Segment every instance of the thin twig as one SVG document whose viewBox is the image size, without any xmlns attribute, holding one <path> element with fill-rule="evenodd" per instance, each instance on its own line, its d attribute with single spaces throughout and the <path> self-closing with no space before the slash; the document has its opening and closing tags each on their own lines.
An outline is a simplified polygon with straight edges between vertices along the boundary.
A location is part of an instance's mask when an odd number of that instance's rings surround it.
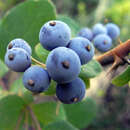
<svg viewBox="0 0 130 130">
<path fill-rule="evenodd" d="M 29 111 L 25 110 L 25 130 L 28 130 L 29 126 L 28 128 L 28 112 Z"/>
<path fill-rule="evenodd" d="M 59 101 L 57 102 L 56 111 L 56 115 L 58 116 L 60 108 L 61 102 Z"/>
<path fill-rule="evenodd" d="M 20 124 L 22 120 L 23 114 L 23 110 L 19 116 L 15 129 L 15 130 L 19 130 Z"/>
<path fill-rule="evenodd" d="M 37 64 L 43 67 L 44 68 L 46 68 L 46 65 L 42 63 L 35 59 L 36 58 L 31 57 L 31 60 Z"/>
<path fill-rule="evenodd" d="M 34 121 L 37 128 L 37 130 L 42 130 L 40 126 L 39 122 L 36 117 L 31 108 L 32 107 L 27 106 L 29 107 L 27 107 L 33 120 Z"/>
</svg>

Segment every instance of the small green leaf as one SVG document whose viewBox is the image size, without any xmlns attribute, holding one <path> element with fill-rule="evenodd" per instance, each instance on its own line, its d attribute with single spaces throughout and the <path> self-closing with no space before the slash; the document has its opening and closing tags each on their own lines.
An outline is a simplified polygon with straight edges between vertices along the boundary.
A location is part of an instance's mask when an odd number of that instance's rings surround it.
<svg viewBox="0 0 130 130">
<path fill-rule="evenodd" d="M 14 130 L 17 124 L 17 122 L 21 113 L 23 108 L 24 108 L 24 101 L 18 96 L 14 95 L 10 95 L 5 97 L 1 99 L 0 100 L 0 118 L 1 116 L 0 121 L 0 129 L 3 130 Z"/>
<path fill-rule="evenodd" d="M 55 8 L 51 2 L 47 0 L 28 0 L 26 1 L 21 3 L 16 6 L 9 11 L 8 12 L 3 18 L 0 25 L 0 58 L 3 59 L 6 51 L 6 48 L 9 42 L 15 38 L 22 38 L 28 42 L 31 45 L 32 49 L 34 52 L 35 45 L 39 42 L 39 35 L 40 29 L 44 23 L 50 20 L 55 19 L 56 19 L 56 13 Z M 33 52 L 33 56 L 36 54 Z"/>
<path fill-rule="evenodd" d="M 70 27 L 72 32 L 72 36 L 78 35 L 76 34 L 78 33 L 80 29 L 80 25 L 74 20 L 68 16 L 64 15 L 58 15 L 57 18 L 57 20 L 60 20 L 64 22 L 70 26 L 68 27 Z"/>
<path fill-rule="evenodd" d="M 44 128 L 43 130 L 79 130 L 73 126 L 73 125 L 66 121 L 61 121 L 63 120 L 51 123 Z"/>
<path fill-rule="evenodd" d="M 126 70 L 124 72 L 117 76 L 112 80 L 112 84 L 113 84 L 120 87 L 125 85 L 126 83 L 127 85 L 130 80 L 130 66 L 128 66 Z"/>
<path fill-rule="evenodd" d="M 46 60 L 49 53 L 49 51 L 48 51 L 42 47 L 40 43 L 36 45 L 35 48 L 36 55 L 38 56 L 43 63 L 46 63 Z"/>
<path fill-rule="evenodd" d="M 56 113 L 57 103 L 53 102 L 47 102 L 45 103 L 38 104 L 34 104 L 33 103 L 32 108 L 34 112 L 37 117 L 38 120 L 42 123 L 44 124 L 42 125 L 47 125 L 52 122 L 60 120 L 65 120 L 66 118 L 64 110 L 62 104 L 60 104 L 60 106 L 59 111 L 57 116 Z"/>
<path fill-rule="evenodd" d="M 47 91 L 44 92 L 45 95 L 54 95 L 56 92 L 56 85 L 57 83 L 53 80 L 51 80 L 51 82 L 50 86 Z"/>
<path fill-rule="evenodd" d="M 93 78 L 100 74 L 102 72 L 102 68 L 100 64 L 95 60 L 91 60 L 88 64 L 83 65 L 81 68 L 80 77 L 85 78 Z"/>
<path fill-rule="evenodd" d="M 2 77 L 7 71 L 8 73 L 8 68 L 0 59 L 0 69 L 1 67 L 0 72 L 0 77 Z"/>
<path fill-rule="evenodd" d="M 86 86 L 86 89 L 90 88 L 90 79 L 85 77 L 80 77 L 83 75 L 78 76 L 83 80 Z"/>
<path fill-rule="evenodd" d="M 80 129 L 87 127 L 92 121 L 95 117 L 96 116 L 97 108 L 95 103 L 92 99 L 88 98 L 85 99 L 85 100 L 76 104 L 72 104 L 66 105 L 65 103 L 64 108 L 66 113 L 67 119 L 71 124 Z"/>
</svg>

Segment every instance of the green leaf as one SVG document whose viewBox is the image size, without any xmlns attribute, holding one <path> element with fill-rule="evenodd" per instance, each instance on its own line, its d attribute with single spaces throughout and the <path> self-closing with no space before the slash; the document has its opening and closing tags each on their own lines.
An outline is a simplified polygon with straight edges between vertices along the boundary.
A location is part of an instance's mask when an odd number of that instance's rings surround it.
<svg viewBox="0 0 130 130">
<path fill-rule="evenodd" d="M 0 69 L 1 67 L 0 72 L 0 77 L 2 77 L 7 71 L 8 73 L 8 68 L 0 59 Z"/>
<path fill-rule="evenodd" d="M 36 45 L 35 48 L 36 55 L 38 56 L 43 63 L 46 63 L 46 60 L 49 53 L 49 51 L 48 51 L 42 47 L 42 45 L 40 43 Z"/>
<path fill-rule="evenodd" d="M 60 104 L 60 109 L 59 107 L 58 115 L 56 115 L 56 113 L 57 103 L 53 102 L 47 102 L 39 104 L 34 104 L 33 103 L 32 108 L 34 112 L 37 117 L 38 120 L 42 123 L 44 124 L 42 125 L 47 125 L 52 122 L 60 120 L 65 120 L 66 117 L 65 114 L 62 104 Z"/>
<path fill-rule="evenodd" d="M 34 100 L 34 96 L 33 98 L 32 92 L 28 91 L 26 92 L 24 92 L 23 96 L 22 94 L 22 98 L 27 105 L 33 102 Z"/>
<path fill-rule="evenodd" d="M 56 92 L 56 85 L 57 83 L 53 80 L 51 80 L 51 82 L 50 86 L 47 91 L 44 92 L 45 95 L 54 95 Z"/>
<path fill-rule="evenodd" d="M 24 2 L 23 2 L 10 10 L 4 17 L 1 22 L 0 27 L 0 58 L 3 59 L 6 51 L 6 48 L 8 44 L 12 39 L 17 38 L 22 38 L 26 40 L 31 46 L 34 51 L 35 46 L 39 41 L 39 34 L 41 26 L 46 22 L 53 19 L 56 19 L 56 15 L 54 6 L 53 5 L 50 1 L 44 0 L 28 0 Z M 33 55 L 35 54 L 33 51 Z"/>
<path fill-rule="evenodd" d="M 44 128 L 44 130 L 79 130 L 73 126 L 73 125 L 66 121 L 59 121 L 51 123 Z"/>
<path fill-rule="evenodd" d="M 76 127 L 82 129 L 80 128 L 84 128 L 88 126 L 92 121 L 95 117 L 96 116 L 97 108 L 95 103 L 92 99 L 88 98 L 85 99 L 85 100 L 76 104 L 72 104 L 66 105 L 65 103 L 64 107 L 68 121 L 74 125 Z"/>
<path fill-rule="evenodd" d="M 125 85 L 126 83 L 127 85 L 130 80 L 130 66 L 128 66 L 126 70 L 124 72 L 117 76 L 112 80 L 112 84 L 113 84 L 120 87 Z"/>
<path fill-rule="evenodd" d="M 90 88 L 90 79 L 85 77 L 82 77 L 82 75 L 78 76 L 83 80 L 86 86 L 86 89 Z"/>
<path fill-rule="evenodd" d="M 74 20 L 68 16 L 64 15 L 58 15 L 57 18 L 57 20 L 60 20 L 64 22 L 70 26 L 68 27 L 70 27 L 72 32 L 72 36 L 76 36 L 80 29 L 81 28 L 79 24 Z"/>
<path fill-rule="evenodd" d="M 7 96 L 1 99 L 0 102 L 0 118 L 1 116 L 0 121 L 0 129 L 3 130 L 14 130 L 17 124 L 17 122 L 21 113 L 21 112 L 24 107 L 24 101 L 18 96 L 14 95 L 11 95 Z"/>
<path fill-rule="evenodd" d="M 90 62 L 86 64 L 81 67 L 80 77 L 83 78 L 93 78 L 100 74 L 102 72 L 102 68 L 100 64 L 95 60 L 91 60 Z"/>
</svg>

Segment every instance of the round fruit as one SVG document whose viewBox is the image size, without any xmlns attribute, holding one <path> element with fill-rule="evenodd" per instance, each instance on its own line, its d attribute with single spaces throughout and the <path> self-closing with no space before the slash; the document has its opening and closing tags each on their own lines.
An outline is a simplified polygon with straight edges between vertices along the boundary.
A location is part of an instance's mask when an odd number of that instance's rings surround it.
<svg viewBox="0 0 130 130">
<path fill-rule="evenodd" d="M 25 40 L 18 38 L 13 40 L 8 44 L 7 49 L 7 51 L 13 48 L 21 48 L 25 50 L 31 55 L 32 53 L 31 47 L 29 45 Z"/>
<path fill-rule="evenodd" d="M 14 48 L 9 50 L 8 50 L 5 55 L 5 63 L 8 67 L 14 71 L 19 72 L 23 72 L 28 68 L 31 66 L 31 59 L 29 53 L 27 53 L 24 49 L 20 48 Z"/>
<path fill-rule="evenodd" d="M 80 58 L 81 63 L 82 65 L 87 63 L 93 58 L 94 54 L 94 47 L 92 43 L 87 39 L 82 37 L 75 37 L 77 38 L 73 38 L 70 42 L 68 46 L 68 47 L 76 52 Z"/>
<path fill-rule="evenodd" d="M 79 57 L 74 51 L 68 48 L 64 47 L 60 47 L 56 48 L 49 53 L 51 54 L 49 54 L 46 62 L 46 66 L 49 74 L 53 80 L 57 81 L 59 83 L 66 83 L 71 81 L 76 78 L 79 74 L 80 73 L 80 69 L 81 65 Z"/>
<path fill-rule="evenodd" d="M 86 38 L 91 41 L 93 38 L 93 34 L 91 30 L 92 29 L 87 28 L 83 28 L 83 30 L 82 28 L 78 34 L 78 36 L 80 36 Z"/>
<path fill-rule="evenodd" d="M 56 88 L 56 94 L 59 100 L 64 103 L 67 104 L 77 103 L 78 102 L 82 100 L 85 95 L 86 88 L 84 83 L 83 80 L 79 79 L 81 78 L 77 78 L 72 81 L 72 82 L 64 84 L 58 84 Z"/>
<path fill-rule="evenodd" d="M 107 30 L 106 29 L 102 24 L 98 23 L 99 24 L 95 24 L 92 30 L 93 32 L 94 38 L 96 35 L 103 34 L 107 34 Z"/>
<path fill-rule="evenodd" d="M 117 25 L 112 23 L 108 23 L 106 26 L 107 31 L 108 35 L 113 39 L 116 39 L 120 34 L 120 30 L 118 26 Z"/>
<path fill-rule="evenodd" d="M 69 26 L 65 23 L 61 21 L 55 20 L 54 21 L 50 21 L 43 25 L 41 29 L 39 34 L 39 38 L 40 42 L 45 49 L 50 50 L 51 50 L 58 47 L 63 46 L 67 46 L 67 44 L 68 44 L 71 37 L 71 32 Z"/>
<path fill-rule="evenodd" d="M 26 88 L 31 91 L 35 93 L 39 93 L 44 91 L 48 89 L 50 84 L 50 82 L 51 80 L 47 71 L 41 67 L 37 65 L 33 66 L 29 68 L 24 72 L 23 79 L 23 83 Z"/>
<path fill-rule="evenodd" d="M 98 35 L 95 37 L 93 43 L 94 41 L 94 45 L 99 51 L 104 52 L 105 52 L 111 49 L 112 44 L 112 40 L 111 39 L 108 35 L 104 34 L 99 34 L 101 35 Z"/>
</svg>

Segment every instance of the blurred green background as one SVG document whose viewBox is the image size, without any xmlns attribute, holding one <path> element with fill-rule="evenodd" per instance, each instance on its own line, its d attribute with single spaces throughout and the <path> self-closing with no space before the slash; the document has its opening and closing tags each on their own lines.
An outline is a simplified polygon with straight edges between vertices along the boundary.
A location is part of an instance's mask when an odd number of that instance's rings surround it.
<svg viewBox="0 0 130 130">
<path fill-rule="evenodd" d="M 91 28 L 95 23 L 100 22 L 104 23 L 105 24 L 107 18 L 108 22 L 112 22 L 116 24 L 120 27 L 121 31 L 120 39 L 123 41 L 130 39 L 130 0 L 52 0 L 52 1 L 56 7 L 58 19 L 62 19 L 72 26 L 73 34 L 74 37 L 81 27 L 89 27 Z M 96 84 L 98 87 L 93 94 L 90 95 L 96 102 L 98 105 L 98 112 L 97 116 L 90 125 L 86 128 L 83 130 L 130 130 L 130 104 L 129 106 L 130 98 L 130 89 L 127 85 L 123 87 L 116 87 L 113 85 L 109 83 L 103 84 L 102 82 L 98 81 L 98 85 Z M 27 0 L 0 0 L 0 18 L 2 18 L 6 12 L 8 14 L 8 10 L 18 4 Z M 118 71 L 119 72 L 123 71 L 121 67 Z M 116 72 L 115 75 L 117 74 Z"/>
<path fill-rule="evenodd" d="M 80 23 L 79 25 L 82 27 L 89 26 L 87 27 L 92 27 L 95 23 L 100 22 L 102 22 L 103 23 L 105 19 L 108 19 L 109 22 L 113 22 L 117 24 L 118 24 L 121 29 L 121 33 L 120 37 L 123 42 L 129 38 L 130 38 L 130 0 L 51 0 L 54 4 L 56 7 L 57 13 L 60 14 L 71 17 L 72 18 L 78 23 Z M 0 0 L 0 16 L 1 18 L 4 14 L 4 13 L 17 4 L 27 0 Z"/>
</svg>

